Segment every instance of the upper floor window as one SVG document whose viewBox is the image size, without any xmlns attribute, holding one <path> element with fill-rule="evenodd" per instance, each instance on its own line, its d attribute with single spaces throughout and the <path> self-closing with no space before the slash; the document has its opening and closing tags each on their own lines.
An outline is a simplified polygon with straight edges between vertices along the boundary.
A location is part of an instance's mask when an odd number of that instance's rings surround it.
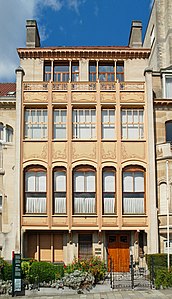
<svg viewBox="0 0 172 299">
<path fill-rule="evenodd" d="M 114 67 L 114 63 L 107 63 L 103 62 L 105 63 L 99 63 L 99 80 L 102 81 L 114 81 L 115 79 Z"/>
<path fill-rule="evenodd" d="M 166 142 L 172 142 L 172 121 L 168 121 L 165 123 L 166 133 Z"/>
<path fill-rule="evenodd" d="M 3 123 L 0 123 L 0 141 L 3 142 L 13 142 L 13 129 L 12 127 L 8 125 L 4 125 Z"/>
<path fill-rule="evenodd" d="M 102 109 L 102 139 L 114 139 L 115 137 L 115 109 Z"/>
<path fill-rule="evenodd" d="M 25 112 L 25 138 L 28 139 L 43 139 L 47 138 L 47 109 L 26 109 Z"/>
<path fill-rule="evenodd" d="M 66 62 L 61 63 L 59 62 L 54 64 L 54 81 L 61 82 L 68 82 L 69 80 L 69 64 L 68 62 L 64 63 Z"/>
<path fill-rule="evenodd" d="M 144 173 L 143 169 L 139 167 L 127 167 L 123 172 L 123 214 L 144 214 L 145 210 L 145 190 Z"/>
<path fill-rule="evenodd" d="M 66 120 L 67 110 L 65 109 L 55 109 L 54 112 L 54 139 L 66 139 Z"/>
<path fill-rule="evenodd" d="M 76 139 L 94 139 L 96 136 L 96 110 L 94 109 L 74 109 L 73 112 L 73 138 Z"/>
<path fill-rule="evenodd" d="M 172 76 L 165 76 L 165 94 L 166 96 L 164 97 L 172 99 Z"/>
<path fill-rule="evenodd" d="M 28 213 L 46 213 L 46 172 L 44 168 L 42 167 L 30 167 L 32 168 L 28 168 L 25 172 L 25 212 Z"/>
<path fill-rule="evenodd" d="M 142 109 L 122 109 L 122 139 L 143 139 L 144 137 L 144 122 L 143 118 L 144 114 L 144 110 Z"/>
<path fill-rule="evenodd" d="M 117 62 L 116 67 L 116 80 L 117 78 L 119 82 L 123 82 L 124 80 L 124 66 L 123 62 Z"/>
<path fill-rule="evenodd" d="M 58 168 L 54 170 L 54 213 L 57 214 L 62 214 L 66 213 L 66 173 L 65 169 L 61 168 Z"/>
<path fill-rule="evenodd" d="M 50 81 L 51 79 L 51 62 L 49 61 L 47 62 L 45 62 L 44 67 L 44 81 Z"/>
<path fill-rule="evenodd" d="M 114 169 L 110 168 L 105 168 L 103 171 L 103 214 L 114 214 L 115 212 L 115 173 Z"/>
<path fill-rule="evenodd" d="M 89 79 L 90 83 L 91 81 L 95 82 L 97 78 L 96 66 L 96 62 L 90 62 L 89 65 Z"/>
<path fill-rule="evenodd" d="M 90 167 L 85 167 L 83 168 L 78 168 L 78 169 L 74 171 L 74 214 L 94 214 L 96 211 L 96 194 L 95 189 L 96 191 L 95 182 L 95 170 Z"/>
<path fill-rule="evenodd" d="M 79 62 L 72 62 L 72 67 L 71 65 L 72 69 L 72 81 L 79 81 Z"/>
</svg>

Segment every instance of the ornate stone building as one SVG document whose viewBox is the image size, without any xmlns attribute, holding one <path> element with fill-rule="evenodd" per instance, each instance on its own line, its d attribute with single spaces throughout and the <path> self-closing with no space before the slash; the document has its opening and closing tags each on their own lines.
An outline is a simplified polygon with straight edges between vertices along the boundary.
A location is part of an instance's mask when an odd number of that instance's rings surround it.
<svg viewBox="0 0 172 299">
<path fill-rule="evenodd" d="M 172 177 L 172 118 L 172 17 L 172 2 L 167 0 L 155 0 L 152 9 L 144 41 L 144 47 L 152 48 L 149 59 L 150 75 L 149 80 L 150 89 L 153 93 L 154 112 L 155 132 L 156 154 L 156 166 L 157 188 L 158 221 L 159 227 L 159 251 L 167 253 L 167 240 L 168 238 L 167 233 L 169 234 L 170 244 L 170 253 L 172 253 Z"/>
<path fill-rule="evenodd" d="M 19 250 L 19 242 L 20 238 L 19 231 L 19 226 L 17 225 L 19 216 L 19 211 L 15 202 L 14 192 L 17 181 L 15 174 L 15 132 L 16 110 L 15 106 L 16 104 L 16 83 L 0 83 L 0 251 L 1 257 L 3 257 L 7 260 L 11 260 L 12 249 Z"/>
<path fill-rule="evenodd" d="M 27 31 L 26 48 L 19 48 L 20 66 L 17 70 L 16 105 L 18 113 L 17 120 L 16 138 L 21 141 L 17 144 L 16 152 L 17 174 L 19 179 L 16 191 L 16 200 L 20 202 L 21 218 L 21 249 L 24 256 L 35 258 L 39 260 L 55 262 L 62 261 L 66 263 L 72 262 L 74 257 L 88 257 L 92 255 L 96 255 L 107 260 L 110 255 L 114 259 L 116 271 L 129 271 L 129 255 L 134 254 L 134 261 L 143 266 L 144 260 L 144 254 L 158 252 L 158 244 L 155 167 L 154 138 L 153 106 L 151 84 L 152 73 L 147 69 L 151 52 L 149 46 L 142 47 L 142 27 L 140 22 L 133 22 L 130 35 L 129 46 L 124 47 L 104 46 L 49 47 L 41 48 L 36 21 L 29 20 L 27 24 Z"/>
</svg>

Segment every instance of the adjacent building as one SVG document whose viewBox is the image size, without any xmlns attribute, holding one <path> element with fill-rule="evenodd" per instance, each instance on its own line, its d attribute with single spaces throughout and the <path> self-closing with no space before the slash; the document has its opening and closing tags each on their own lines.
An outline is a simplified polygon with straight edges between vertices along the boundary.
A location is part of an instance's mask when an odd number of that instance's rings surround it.
<svg viewBox="0 0 172 299">
<path fill-rule="evenodd" d="M 130 34 L 129 45 L 125 47 L 105 46 L 48 47 L 44 48 L 40 46 L 39 34 L 36 21 L 28 20 L 26 26 L 27 30 L 26 47 L 17 49 L 20 59 L 20 66 L 16 71 L 16 108 L 17 112 L 16 137 L 20 142 L 16 143 L 16 175 L 18 182 L 15 193 L 16 202 L 20 202 L 21 248 L 23 255 L 45 261 L 70 263 L 75 257 L 84 258 L 96 255 L 108 261 L 109 257 L 113 259 L 116 271 L 128 271 L 131 253 L 138 265 L 143 266 L 145 262 L 144 257 L 146 253 L 154 253 L 158 251 L 158 236 L 154 137 L 153 99 L 151 85 L 152 72 L 149 67 L 151 51 L 149 45 L 142 47 L 142 27 L 141 22 L 133 21 Z"/>
<path fill-rule="evenodd" d="M 170 239 L 169 247 L 170 249 L 170 253 L 172 253 L 172 178 L 172 17 L 172 2 L 165 0 L 156 0 L 153 5 L 144 41 L 144 47 L 152 48 L 149 59 L 149 66 L 150 78 L 149 85 L 152 92 L 154 108 L 155 137 L 156 151 L 156 159 L 157 197 L 158 215 L 159 237 L 159 251 L 166 254 L 168 250 L 168 244 L 167 239 Z"/>
<path fill-rule="evenodd" d="M 16 83 L 0 83 L 0 256 L 5 258 L 7 260 L 11 260 L 12 252 L 13 249 L 19 250 L 19 245 L 20 235 L 17 236 L 16 231 L 16 222 L 19 217 L 19 212 L 16 208 L 16 204 L 14 195 L 15 185 L 17 183 L 17 179 L 15 177 L 15 132 L 16 110 Z"/>
</svg>

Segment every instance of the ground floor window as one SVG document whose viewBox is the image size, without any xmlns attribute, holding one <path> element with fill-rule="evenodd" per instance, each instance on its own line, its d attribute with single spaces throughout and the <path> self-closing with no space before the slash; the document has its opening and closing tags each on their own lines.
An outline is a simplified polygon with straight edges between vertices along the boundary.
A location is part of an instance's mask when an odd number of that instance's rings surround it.
<svg viewBox="0 0 172 299">
<path fill-rule="evenodd" d="M 78 239 L 79 250 L 78 255 L 79 259 L 86 259 L 91 258 L 93 254 L 92 249 L 92 234 L 79 234 Z"/>
</svg>

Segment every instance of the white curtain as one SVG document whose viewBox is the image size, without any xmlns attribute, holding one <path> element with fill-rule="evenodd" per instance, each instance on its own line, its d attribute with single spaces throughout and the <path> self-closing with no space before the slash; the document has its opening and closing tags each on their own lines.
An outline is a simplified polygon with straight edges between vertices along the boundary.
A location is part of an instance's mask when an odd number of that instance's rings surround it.
<svg viewBox="0 0 172 299">
<path fill-rule="evenodd" d="M 75 213 L 87 213 L 85 214 L 95 213 L 95 196 L 93 197 L 85 197 L 85 194 L 84 197 L 80 197 L 76 196 L 74 198 L 74 209 Z"/>
<path fill-rule="evenodd" d="M 54 212 L 59 214 L 63 214 L 66 213 L 66 196 L 60 196 L 56 195 L 58 196 L 55 195 L 55 210 Z"/>
<path fill-rule="evenodd" d="M 30 196 L 26 196 L 26 213 L 46 213 L 46 197 L 38 197 L 37 195 L 37 197 L 29 195 Z"/>
<path fill-rule="evenodd" d="M 56 193 L 55 194 L 55 213 L 62 214 L 66 213 L 66 172 L 64 171 L 57 171 L 55 172 L 54 173 L 54 192 L 58 192 Z"/>
<path fill-rule="evenodd" d="M 138 196 L 140 197 L 130 197 L 124 196 L 123 199 L 123 210 L 124 214 L 143 214 L 144 212 L 144 196 L 142 197 Z"/>
<path fill-rule="evenodd" d="M 115 196 L 114 198 L 115 190 L 115 173 L 113 172 L 108 171 L 104 171 L 103 174 L 103 198 L 104 214 L 114 213 L 115 209 Z"/>
</svg>

